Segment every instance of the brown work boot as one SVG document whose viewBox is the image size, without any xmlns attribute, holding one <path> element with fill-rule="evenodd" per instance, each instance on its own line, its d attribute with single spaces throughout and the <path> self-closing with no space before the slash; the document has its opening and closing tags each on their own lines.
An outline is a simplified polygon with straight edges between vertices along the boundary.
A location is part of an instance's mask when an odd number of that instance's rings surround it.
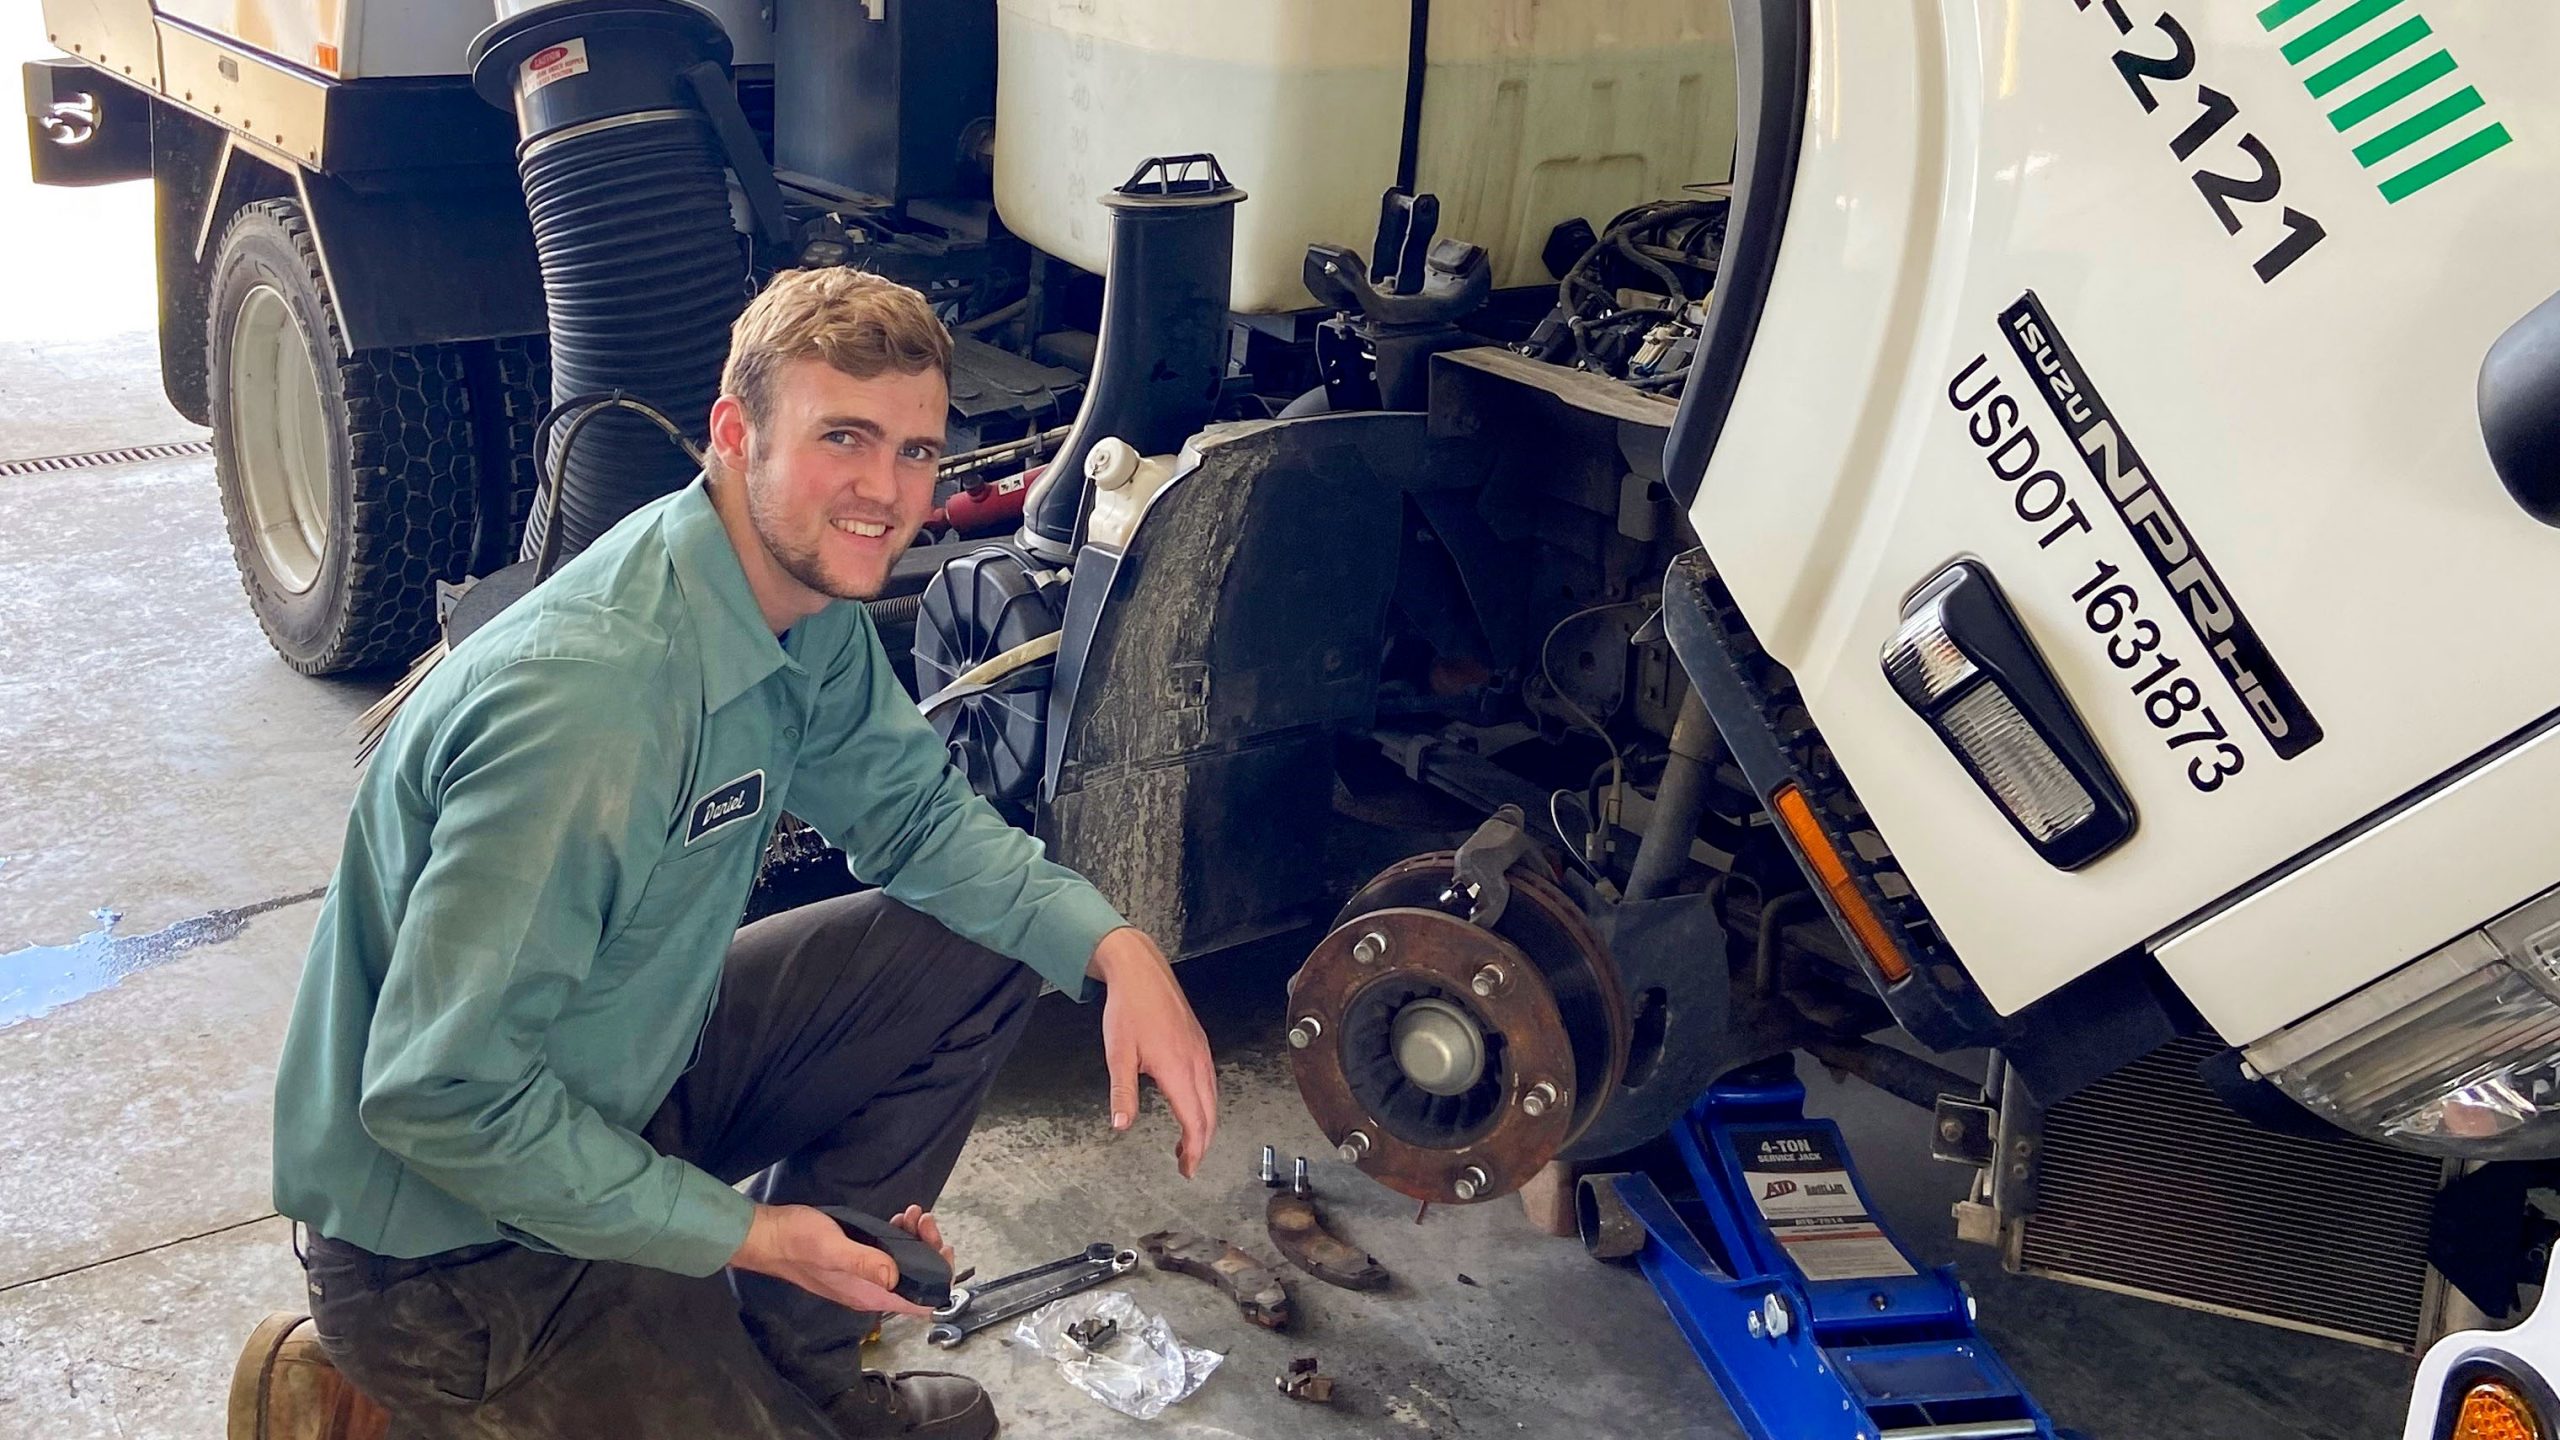
<svg viewBox="0 0 2560 1440">
<path fill-rule="evenodd" d="M 321 1349 L 307 1316 L 277 1312 L 254 1329 L 237 1362 L 229 1394 L 228 1440 L 385 1440 L 389 1416 L 340 1374 Z"/>
<path fill-rule="evenodd" d="M 994 1407 L 981 1386 L 966 1377 L 940 1372 L 907 1372 L 892 1376 L 865 1370 L 858 1385 L 839 1393 L 822 1408 L 830 1421 L 847 1440 L 873 1440 L 877 1437 L 928 1437 L 932 1440 L 990 1440 L 1000 1427 Z"/>
</svg>

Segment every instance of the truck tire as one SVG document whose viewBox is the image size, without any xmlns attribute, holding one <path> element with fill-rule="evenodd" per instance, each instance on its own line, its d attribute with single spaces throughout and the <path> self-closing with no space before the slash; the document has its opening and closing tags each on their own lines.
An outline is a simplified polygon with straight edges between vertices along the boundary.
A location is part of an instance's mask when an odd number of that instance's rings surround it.
<svg viewBox="0 0 2560 1440">
<path fill-rule="evenodd" d="M 539 334 L 501 338 L 464 346 L 480 468 L 479 514 L 486 517 L 474 530 L 470 573 L 484 576 L 517 560 L 540 480 L 533 440 L 540 420 L 549 408 L 551 395 L 548 336 Z"/>
<path fill-rule="evenodd" d="M 463 345 L 440 344 L 342 354 L 339 325 L 305 216 L 294 200 L 270 199 L 242 207 L 225 231 L 212 271 L 208 324 L 208 377 L 217 480 L 234 555 L 254 612 L 273 648 L 293 668 L 314 675 L 409 663 L 434 642 L 434 582 L 461 580 L 471 558 L 480 466 Z"/>
</svg>

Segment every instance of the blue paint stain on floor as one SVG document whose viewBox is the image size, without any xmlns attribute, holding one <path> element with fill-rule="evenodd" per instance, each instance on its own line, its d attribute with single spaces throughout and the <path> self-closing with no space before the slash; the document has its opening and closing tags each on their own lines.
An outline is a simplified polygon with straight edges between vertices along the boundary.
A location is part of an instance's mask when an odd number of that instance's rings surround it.
<svg viewBox="0 0 2560 1440">
<path fill-rule="evenodd" d="M 121 936 L 114 933 L 122 914 L 106 907 L 92 912 L 99 927 L 67 945 L 27 947 L 0 955 L 0 1030 L 31 1019 L 200 947 L 227 942 L 241 933 L 250 919 L 273 910 L 318 898 L 324 891 L 314 890 L 185 919 L 141 936 Z"/>
</svg>

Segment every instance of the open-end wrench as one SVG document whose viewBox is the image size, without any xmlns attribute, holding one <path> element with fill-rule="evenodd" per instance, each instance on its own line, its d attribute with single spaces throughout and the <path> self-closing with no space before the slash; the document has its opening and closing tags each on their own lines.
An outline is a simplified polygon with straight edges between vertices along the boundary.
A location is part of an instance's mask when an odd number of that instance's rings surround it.
<svg viewBox="0 0 2560 1440">
<path fill-rule="evenodd" d="M 952 1321 L 967 1311 L 978 1297 L 1076 1267 L 1108 1263 L 1117 1252 L 1117 1248 L 1106 1242 L 1095 1242 L 1077 1254 L 1009 1274 L 973 1286 L 953 1285 L 949 1303 L 934 1310 L 932 1318 L 937 1321 Z"/>
<path fill-rule="evenodd" d="M 1079 1268 L 1066 1270 L 1048 1283 L 1030 1289 L 1025 1293 L 990 1301 L 952 1319 L 938 1321 L 928 1330 L 927 1342 L 944 1349 L 958 1346 L 971 1334 L 1095 1286 L 1135 1268 L 1139 1260 L 1135 1250 L 1117 1250 L 1097 1259 L 1079 1257 L 1068 1263 Z"/>
</svg>

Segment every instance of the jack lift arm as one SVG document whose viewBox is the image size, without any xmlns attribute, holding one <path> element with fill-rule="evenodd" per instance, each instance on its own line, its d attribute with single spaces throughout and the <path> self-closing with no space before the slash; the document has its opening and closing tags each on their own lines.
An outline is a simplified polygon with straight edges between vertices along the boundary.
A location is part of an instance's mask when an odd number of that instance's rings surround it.
<svg viewBox="0 0 2560 1440">
<path fill-rule="evenodd" d="M 1805 1093 L 1788 1056 L 1724 1076 L 1672 1127 L 1682 1173 L 1593 1175 L 1582 1181 L 1586 1237 L 1604 1258 L 1634 1258 L 1753 1440 L 2074 1440 L 2041 1411 L 1976 1330 L 1974 1301 L 1949 1267 L 1918 1268 L 1869 1207 L 1837 1125 L 1804 1115 Z"/>
</svg>

